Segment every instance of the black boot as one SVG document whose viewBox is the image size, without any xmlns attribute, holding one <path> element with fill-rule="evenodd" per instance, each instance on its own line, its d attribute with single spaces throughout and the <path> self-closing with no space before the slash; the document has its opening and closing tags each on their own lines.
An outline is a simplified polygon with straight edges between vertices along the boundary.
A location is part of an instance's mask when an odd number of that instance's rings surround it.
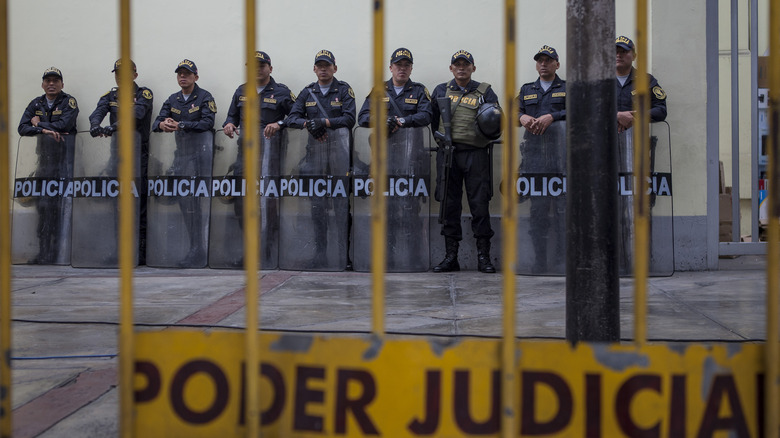
<svg viewBox="0 0 780 438">
<path fill-rule="evenodd" d="M 496 270 L 491 261 L 490 256 L 490 251 L 491 243 L 489 239 L 485 238 L 477 238 L 478 262 L 478 271 L 485 273 L 496 273 Z"/>
<path fill-rule="evenodd" d="M 447 272 L 460 271 L 460 267 L 458 261 L 458 256 L 459 242 L 453 238 L 447 237 L 445 240 L 445 248 L 446 252 L 445 257 L 442 262 L 433 268 L 433 272 Z"/>
</svg>

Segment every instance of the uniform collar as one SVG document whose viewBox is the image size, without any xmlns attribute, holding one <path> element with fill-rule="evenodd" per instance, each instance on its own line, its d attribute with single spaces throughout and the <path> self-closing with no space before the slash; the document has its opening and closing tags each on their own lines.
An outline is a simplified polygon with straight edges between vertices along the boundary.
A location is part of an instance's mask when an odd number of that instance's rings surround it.
<svg viewBox="0 0 780 438">
<path fill-rule="evenodd" d="M 329 88 L 328 93 L 329 94 L 339 91 L 338 90 L 339 81 L 334 76 Z M 319 94 L 323 94 L 321 92 L 321 87 L 318 82 L 313 82 L 315 83 L 312 83 L 313 92 L 315 92 Z"/>
<path fill-rule="evenodd" d="M 554 78 L 550 87 L 550 89 L 560 86 L 563 82 L 557 74 L 555 74 L 555 78 Z M 541 78 L 539 77 L 534 83 L 534 87 L 539 88 L 541 88 Z"/>
<path fill-rule="evenodd" d="M 473 80 L 470 80 L 466 87 L 464 92 L 467 93 L 477 89 L 479 85 L 479 83 Z M 454 78 L 448 83 L 448 88 L 454 91 L 460 91 L 460 88 L 456 82 Z"/>
<path fill-rule="evenodd" d="M 198 96 L 198 92 L 200 91 L 199 85 L 198 87 L 197 82 L 194 86 L 192 93 L 190 95 L 190 100 L 194 100 Z M 180 90 L 177 94 L 177 99 L 184 101 L 184 97 L 183 90 Z"/>
<path fill-rule="evenodd" d="M 414 83 L 410 78 L 403 87 L 404 92 L 405 91 L 413 87 Z M 395 87 L 391 78 L 385 83 L 386 85 L 386 90 L 395 89 Z"/>
</svg>

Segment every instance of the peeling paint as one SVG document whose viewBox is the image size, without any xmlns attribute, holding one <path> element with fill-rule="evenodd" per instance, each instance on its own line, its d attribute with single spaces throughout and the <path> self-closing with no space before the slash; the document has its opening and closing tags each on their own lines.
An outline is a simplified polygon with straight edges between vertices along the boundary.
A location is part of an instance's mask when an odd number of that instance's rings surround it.
<svg viewBox="0 0 780 438">
<path fill-rule="evenodd" d="M 281 335 L 277 340 L 270 345 L 271 351 L 284 352 L 290 352 L 303 353 L 308 352 L 312 345 L 314 340 L 312 336 L 290 335 Z"/>
<path fill-rule="evenodd" d="M 631 366 L 637 366 L 645 368 L 649 366 L 649 359 L 645 354 L 623 351 L 613 351 L 611 345 L 607 344 L 594 344 L 592 347 L 596 360 L 605 367 L 615 371 L 621 372 Z"/>
<path fill-rule="evenodd" d="M 448 348 L 452 348 L 460 344 L 461 340 L 457 338 L 450 339 L 430 339 L 428 342 L 430 347 L 433 352 L 437 357 L 441 357 Z"/>
<path fill-rule="evenodd" d="M 376 359 L 380 352 L 382 348 L 383 344 L 383 340 L 376 336 L 372 336 L 372 340 L 370 345 L 368 349 L 363 352 L 362 359 L 366 361 Z"/>
</svg>

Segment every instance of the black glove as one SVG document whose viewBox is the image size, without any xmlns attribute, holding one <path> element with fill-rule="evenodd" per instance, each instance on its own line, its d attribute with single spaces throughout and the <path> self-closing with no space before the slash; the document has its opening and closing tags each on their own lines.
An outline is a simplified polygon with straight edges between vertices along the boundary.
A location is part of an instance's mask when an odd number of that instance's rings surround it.
<svg viewBox="0 0 780 438">
<path fill-rule="evenodd" d="M 116 131 L 116 127 L 112 125 L 110 125 L 103 128 L 102 127 L 102 132 L 104 136 L 110 137 Z"/>
<path fill-rule="evenodd" d="M 95 126 L 90 129 L 90 134 L 92 137 L 96 137 L 100 136 L 102 132 L 102 128 L 99 126 Z"/>
<path fill-rule="evenodd" d="M 326 119 L 311 119 L 306 124 L 308 130 L 315 139 L 319 139 L 325 135 L 327 127 L 326 123 Z"/>
<path fill-rule="evenodd" d="M 391 116 L 390 115 L 387 119 L 388 134 L 392 133 L 393 130 L 397 127 L 398 127 L 398 123 L 395 117 Z"/>
</svg>

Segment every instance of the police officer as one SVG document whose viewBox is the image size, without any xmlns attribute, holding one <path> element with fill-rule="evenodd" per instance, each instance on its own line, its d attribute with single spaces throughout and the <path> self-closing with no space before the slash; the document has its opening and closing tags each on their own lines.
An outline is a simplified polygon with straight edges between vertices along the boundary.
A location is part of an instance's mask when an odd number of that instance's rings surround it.
<svg viewBox="0 0 780 438">
<path fill-rule="evenodd" d="M 134 81 L 138 76 L 136 64 L 131 60 L 133 75 L 135 128 L 140 139 L 140 174 L 143 181 L 137 188 L 139 197 L 139 241 L 138 256 L 140 265 L 145 264 L 146 246 L 146 230 L 147 220 L 146 215 L 147 188 L 145 183 L 148 167 L 149 142 L 153 104 L 153 93 L 149 88 L 140 86 Z M 121 60 L 116 60 L 112 70 L 117 86 L 99 98 L 96 108 L 89 117 L 90 125 L 90 134 L 94 137 L 111 137 L 117 131 L 119 118 L 118 112 L 119 108 L 118 100 L 120 79 L 120 70 Z M 109 115 L 109 126 L 101 128 L 101 124 L 107 114 Z M 113 156 L 111 166 L 118 166 L 118 156 Z"/>
<path fill-rule="evenodd" d="M 401 128 L 420 127 L 430 125 L 432 114 L 430 95 L 424 85 L 410 80 L 413 67 L 413 58 L 411 52 L 405 48 L 399 48 L 393 52 L 390 65 L 391 79 L 386 82 L 385 86 L 386 100 L 388 104 L 388 133 L 392 133 Z M 369 95 L 365 100 L 358 115 L 358 124 L 362 127 L 369 127 L 371 100 Z"/>
<path fill-rule="evenodd" d="M 422 132 L 413 132 L 415 136 L 399 137 L 392 135 L 404 128 L 424 127 L 430 124 L 432 113 L 430 95 L 425 86 L 409 79 L 413 68 L 413 56 L 407 48 L 398 48 L 392 54 L 390 64 L 391 79 L 385 83 L 385 95 L 384 99 L 387 103 L 387 121 L 390 143 L 388 147 L 388 172 L 391 177 L 419 177 L 429 175 L 430 166 Z M 412 265 L 408 260 L 420 260 L 420 251 L 427 250 L 427 233 L 419 234 L 424 229 L 420 216 L 421 202 L 414 196 L 392 196 L 387 199 L 387 213 L 388 253 L 387 264 L 389 269 L 408 267 Z M 363 127 L 368 127 L 370 122 L 371 98 L 369 94 L 365 100 L 358 117 L 358 124 Z"/>
<path fill-rule="evenodd" d="M 270 57 L 266 52 L 256 51 L 257 70 L 255 87 L 258 97 L 260 108 L 260 127 L 262 134 L 265 138 L 270 139 L 278 136 L 284 127 L 284 119 L 289 114 L 295 100 L 295 96 L 286 85 L 276 82 L 271 75 L 273 68 Z M 223 127 L 224 133 L 232 139 L 243 122 L 243 115 L 246 98 L 245 89 L 248 84 L 242 84 L 235 90 Z M 243 176 L 243 149 L 239 138 L 239 146 L 236 161 L 231 167 L 236 177 Z M 280 150 L 269 151 L 263 150 L 264 157 L 263 162 L 275 167 L 278 172 Z M 234 204 L 235 213 L 241 226 L 243 226 L 243 199 L 239 198 Z"/>
<path fill-rule="evenodd" d="M 462 239 L 461 218 L 462 206 L 461 201 L 464 184 L 472 218 L 472 231 L 477 241 L 478 259 L 478 271 L 488 273 L 496 272 L 490 258 L 491 238 L 494 234 L 490 222 L 489 203 L 491 196 L 491 156 L 486 146 L 491 142 L 477 131 L 476 122 L 480 105 L 487 103 L 498 103 L 498 97 L 488 84 L 475 81 L 470 78 L 476 69 L 473 56 L 465 50 L 460 50 L 452 55 L 450 69 L 454 77 L 451 81 L 439 85 L 435 88 L 431 98 L 433 111 L 432 128 L 436 130 L 443 130 L 440 111 L 437 99 L 445 96 L 450 99 L 452 112 L 452 141 L 454 148 L 451 168 L 445 172 L 444 166 L 445 158 L 441 147 L 437 156 L 437 183 L 436 194 L 437 200 L 445 203 L 444 220 L 441 232 L 445 237 L 446 256 L 441 263 L 433 268 L 434 272 L 444 272 L 459 271 L 458 255 L 459 243 Z M 444 179 L 448 176 L 447 189 L 444 194 Z"/>
<path fill-rule="evenodd" d="M 345 150 L 340 149 L 331 151 L 325 160 L 315 159 L 322 154 L 315 151 L 316 144 L 325 142 L 330 131 L 341 128 L 351 129 L 355 125 L 356 111 L 354 92 L 348 83 L 334 78 L 338 68 L 333 54 L 327 50 L 320 50 L 315 56 L 313 70 L 318 80 L 306 86 L 299 94 L 285 123 L 294 128 L 306 128 L 310 134 L 310 141 L 306 144 L 307 152 L 302 163 L 316 174 L 325 175 L 346 175 L 349 171 L 350 154 L 348 144 Z M 311 212 L 314 228 L 316 254 L 311 266 L 320 267 L 325 261 L 327 250 L 327 219 L 328 199 L 314 197 L 311 201 Z M 349 217 L 349 203 L 334 201 L 335 217 L 340 218 Z M 339 236 L 339 240 L 348 247 L 348 225 L 347 235 Z M 347 259 L 347 269 L 351 268 L 351 263 Z"/>
<path fill-rule="evenodd" d="M 171 168 L 166 173 L 176 176 L 210 176 L 213 156 L 213 128 L 217 109 L 215 101 L 211 94 L 197 85 L 198 71 L 196 64 L 188 59 L 183 59 L 175 69 L 178 85 L 182 89 L 168 97 L 153 124 L 153 131 L 175 133 L 177 146 Z M 207 261 L 205 247 L 203 215 L 199 200 L 193 196 L 184 196 L 179 199 L 179 205 L 189 236 L 189 250 L 181 264 L 182 267 L 204 267 Z M 198 133 L 208 133 L 199 137 Z"/>
<path fill-rule="evenodd" d="M 50 178 L 72 178 L 75 137 L 77 118 L 79 111 L 76 98 L 62 91 L 64 83 L 61 71 L 55 67 L 50 67 L 44 71 L 41 84 L 44 94 L 32 100 L 25 110 L 18 126 L 18 133 L 22 136 L 31 136 L 42 135 L 36 147 L 37 163 L 36 176 Z M 36 206 L 39 217 L 36 231 L 40 250 L 37 255 L 28 261 L 32 264 L 49 264 L 57 261 L 60 236 L 62 231 L 62 198 L 41 197 Z"/>
<path fill-rule="evenodd" d="M 565 137 L 559 136 L 555 138 L 563 142 L 546 144 L 542 137 L 553 122 L 565 119 L 566 86 L 564 81 L 556 73 L 560 66 L 558 52 L 552 47 L 544 45 L 534 56 L 539 77 L 535 82 L 525 83 L 518 94 L 519 122 L 526 130 L 520 150 L 522 156 L 521 173 L 540 173 L 563 172 L 565 168 Z M 534 257 L 533 272 L 542 274 L 547 268 L 547 251 L 550 229 L 554 227 L 555 250 L 558 256 L 563 257 L 565 225 L 563 202 L 553 202 L 553 198 L 546 195 L 531 198 L 529 235 L 534 248 Z"/>
<path fill-rule="evenodd" d="M 633 99 L 635 69 L 633 67 L 633 62 L 636 56 L 634 42 L 625 36 L 618 36 L 616 40 L 616 74 L 617 116 L 619 133 L 633 126 L 634 120 Z M 650 118 L 651 122 L 665 121 L 667 115 L 666 94 L 652 74 L 648 73 L 649 85 L 651 92 L 651 99 Z"/>
</svg>

